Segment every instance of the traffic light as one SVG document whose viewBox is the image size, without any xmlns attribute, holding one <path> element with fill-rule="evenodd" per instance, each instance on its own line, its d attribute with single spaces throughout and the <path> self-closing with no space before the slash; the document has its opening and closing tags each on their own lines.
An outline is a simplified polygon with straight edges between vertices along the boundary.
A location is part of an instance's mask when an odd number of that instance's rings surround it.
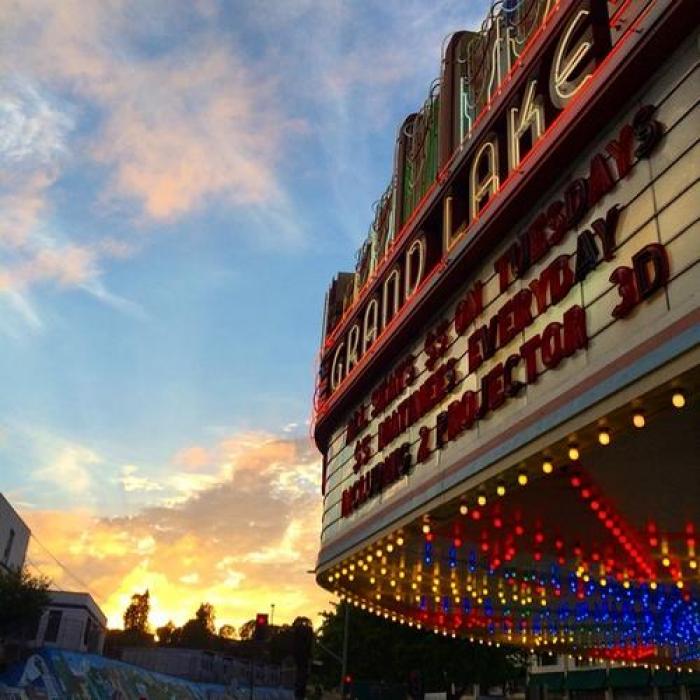
<svg viewBox="0 0 700 700">
<path fill-rule="evenodd" d="M 264 613 L 257 613 L 255 620 L 255 628 L 253 638 L 256 641 L 261 642 L 267 640 L 269 629 L 268 618 L 268 614 Z"/>
<path fill-rule="evenodd" d="M 346 698 L 352 696 L 352 690 L 353 676 L 350 674 L 346 674 L 343 679 L 342 697 Z"/>
</svg>

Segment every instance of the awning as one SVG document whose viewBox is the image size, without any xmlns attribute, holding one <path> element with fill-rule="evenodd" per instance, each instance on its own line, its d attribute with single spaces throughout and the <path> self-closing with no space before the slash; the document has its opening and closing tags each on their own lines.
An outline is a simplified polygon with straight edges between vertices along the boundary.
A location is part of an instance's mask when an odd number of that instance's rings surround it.
<svg viewBox="0 0 700 700">
<path fill-rule="evenodd" d="M 665 670 L 656 670 L 653 675 L 652 680 L 652 685 L 656 687 L 669 687 L 674 685 L 677 681 L 677 679 L 675 671 Z"/>
<path fill-rule="evenodd" d="M 700 673 L 682 672 L 678 674 L 677 680 L 679 684 L 689 686 L 700 686 Z"/>
<path fill-rule="evenodd" d="M 550 690 L 562 690 L 564 685 L 564 672 L 544 672 L 542 673 L 530 673 L 528 682 L 530 686 L 540 686 L 548 688 Z"/>
<path fill-rule="evenodd" d="M 640 688 L 649 686 L 650 678 L 650 670 L 641 667 L 633 668 L 615 667 L 610 669 L 609 674 L 609 683 L 611 688 Z"/>
<path fill-rule="evenodd" d="M 597 670 L 572 671 L 567 674 L 565 685 L 566 689 L 571 690 L 597 690 L 605 688 L 607 683 L 607 675 L 605 669 L 595 669 Z"/>
</svg>

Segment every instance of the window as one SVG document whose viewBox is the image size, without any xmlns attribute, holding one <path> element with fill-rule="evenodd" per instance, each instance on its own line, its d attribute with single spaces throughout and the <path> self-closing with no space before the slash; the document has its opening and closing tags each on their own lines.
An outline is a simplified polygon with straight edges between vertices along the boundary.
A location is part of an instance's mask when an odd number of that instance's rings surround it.
<svg viewBox="0 0 700 700">
<path fill-rule="evenodd" d="M 8 540 L 7 541 L 3 555 L 3 562 L 7 562 L 9 559 L 13 545 L 15 537 L 15 530 L 11 528 L 9 532 Z"/>
<path fill-rule="evenodd" d="M 92 624 L 91 618 L 88 617 L 86 621 L 83 638 L 83 646 L 87 646 L 88 644 L 91 627 L 91 622 Z"/>
<path fill-rule="evenodd" d="M 62 611 L 52 610 L 49 613 L 48 620 L 44 636 L 44 642 L 56 642 L 58 638 L 58 634 L 62 617 Z"/>
</svg>

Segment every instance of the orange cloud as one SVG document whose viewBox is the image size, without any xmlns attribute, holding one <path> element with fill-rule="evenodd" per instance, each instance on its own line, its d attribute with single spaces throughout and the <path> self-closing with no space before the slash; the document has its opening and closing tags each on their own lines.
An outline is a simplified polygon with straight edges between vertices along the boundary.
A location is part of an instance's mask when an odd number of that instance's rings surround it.
<svg viewBox="0 0 700 700">
<path fill-rule="evenodd" d="M 197 471 L 212 464 L 213 457 L 208 450 L 200 446 L 192 446 L 181 450 L 176 454 L 173 460 L 174 464 L 183 468 L 188 471 Z"/>
<path fill-rule="evenodd" d="M 202 600 L 215 605 L 218 623 L 242 624 L 258 611 L 266 611 L 274 602 L 276 621 L 290 621 L 299 614 L 314 618 L 327 606 L 328 594 L 319 589 L 307 571 L 313 568 L 318 547 L 321 507 L 319 492 L 319 463 L 314 449 L 304 440 L 281 440 L 265 434 L 247 433 L 227 439 L 214 449 L 220 474 L 226 459 L 233 466 L 229 476 L 222 481 L 193 494 L 176 505 L 146 507 L 131 517 L 97 518 L 85 511 L 50 511 L 28 510 L 22 513 L 40 540 L 81 580 L 75 582 L 38 547 L 30 552 L 31 560 L 63 587 L 77 589 L 82 581 L 98 596 L 112 626 L 121 625 L 121 616 L 133 592 L 149 588 L 153 603 L 152 624 L 159 625 L 171 619 L 180 624 L 190 618 Z"/>
</svg>

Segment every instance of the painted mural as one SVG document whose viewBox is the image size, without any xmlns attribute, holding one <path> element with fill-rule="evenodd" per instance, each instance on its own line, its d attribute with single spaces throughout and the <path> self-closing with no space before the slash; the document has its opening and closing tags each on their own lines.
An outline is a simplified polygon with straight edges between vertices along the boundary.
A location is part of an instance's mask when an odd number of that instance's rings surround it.
<svg viewBox="0 0 700 700">
<path fill-rule="evenodd" d="M 197 683 L 149 671 L 136 666 L 94 655 L 51 649 L 43 649 L 18 666 L 0 676 L 0 700 L 238 700 L 249 699 L 249 688 L 237 690 L 218 685 Z M 255 688 L 255 700 L 290 700 L 292 691 L 270 688 Z"/>
</svg>

